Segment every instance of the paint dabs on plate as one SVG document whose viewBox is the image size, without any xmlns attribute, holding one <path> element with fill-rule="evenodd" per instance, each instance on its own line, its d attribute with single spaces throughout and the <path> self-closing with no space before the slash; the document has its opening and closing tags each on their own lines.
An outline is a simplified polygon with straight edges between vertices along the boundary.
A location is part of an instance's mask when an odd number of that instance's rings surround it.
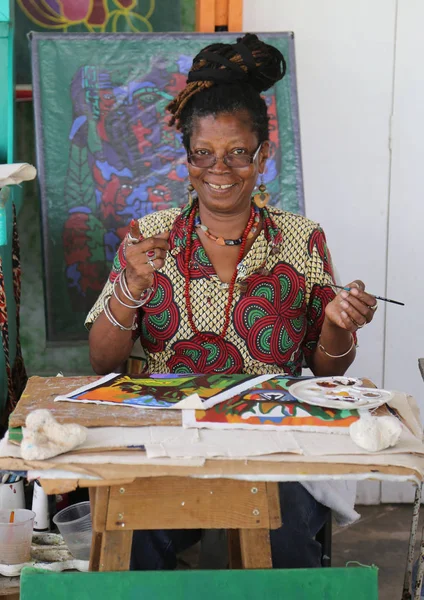
<svg viewBox="0 0 424 600">
<path fill-rule="evenodd" d="M 393 393 L 389 391 L 380 389 L 368 388 L 364 387 L 362 379 L 338 376 L 336 377 L 330 377 L 318 378 L 311 380 L 300 381 L 291 386 L 290 391 L 293 396 L 302 402 L 314 405 L 342 410 L 345 409 L 360 408 L 369 409 L 378 407 L 393 398 Z"/>
</svg>

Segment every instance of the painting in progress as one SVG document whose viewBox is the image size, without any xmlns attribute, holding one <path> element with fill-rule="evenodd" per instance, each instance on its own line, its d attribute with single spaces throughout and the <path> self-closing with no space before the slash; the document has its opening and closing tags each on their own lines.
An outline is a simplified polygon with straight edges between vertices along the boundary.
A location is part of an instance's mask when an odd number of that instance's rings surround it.
<svg viewBox="0 0 424 600">
<path fill-rule="evenodd" d="M 55 401 L 62 401 L 118 405 L 149 408 L 175 409 L 208 408 L 235 396 L 272 376 L 268 375 L 257 376 L 240 374 L 230 375 L 213 374 L 205 375 L 154 374 L 141 376 L 124 375 L 112 373 L 94 383 L 80 388 L 68 395 L 55 397 Z"/>
<path fill-rule="evenodd" d="M 205 410 L 197 410 L 185 411 L 183 415 L 183 426 L 188 427 L 219 429 L 251 429 L 292 430 L 343 433 L 348 433 L 349 426 L 359 418 L 358 412 L 354 410 L 340 410 L 318 406 L 313 406 L 298 400 L 290 394 L 290 386 L 300 381 L 299 378 L 292 378 L 281 376 L 273 376 L 272 378 L 250 388 L 239 395 Z"/>
</svg>

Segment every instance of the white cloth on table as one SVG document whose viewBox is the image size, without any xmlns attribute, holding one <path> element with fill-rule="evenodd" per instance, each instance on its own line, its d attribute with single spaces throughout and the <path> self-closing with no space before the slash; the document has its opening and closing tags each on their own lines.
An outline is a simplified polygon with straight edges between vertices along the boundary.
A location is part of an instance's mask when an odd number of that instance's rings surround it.
<svg viewBox="0 0 424 600">
<path fill-rule="evenodd" d="M 319 502 L 323 504 L 332 510 L 336 520 L 340 526 L 346 526 L 352 524 L 360 518 L 360 514 L 356 512 L 354 508 L 356 496 L 356 492 L 357 482 L 348 480 L 329 480 L 320 482 L 302 482 L 302 484 L 309 493 Z"/>
</svg>

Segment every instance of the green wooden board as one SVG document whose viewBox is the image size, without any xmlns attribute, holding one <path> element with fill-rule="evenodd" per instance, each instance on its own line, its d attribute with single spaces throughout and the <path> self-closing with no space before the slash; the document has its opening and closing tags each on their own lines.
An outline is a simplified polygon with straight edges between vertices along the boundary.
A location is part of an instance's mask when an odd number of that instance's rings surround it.
<svg viewBox="0 0 424 600">
<path fill-rule="evenodd" d="M 21 574 L 21 600 L 65 600 L 77 598 L 81 600 L 103 600 L 108 597 L 117 600 L 197 600 L 200 596 L 202 600 L 230 599 L 257 600 L 378 600 L 377 574 L 379 570 L 375 567 L 277 570 L 221 571 L 174 571 L 95 573 L 55 573 L 26 567 Z"/>
</svg>

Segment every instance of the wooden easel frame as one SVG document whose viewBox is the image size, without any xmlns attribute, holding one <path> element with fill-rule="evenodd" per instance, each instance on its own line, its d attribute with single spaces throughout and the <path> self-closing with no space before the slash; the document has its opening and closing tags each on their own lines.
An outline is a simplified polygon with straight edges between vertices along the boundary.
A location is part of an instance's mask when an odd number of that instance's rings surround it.
<svg viewBox="0 0 424 600">
<path fill-rule="evenodd" d="M 225 31 L 232 32 L 242 32 L 243 0 L 196 0 L 196 31 L 205 33 Z"/>
</svg>

